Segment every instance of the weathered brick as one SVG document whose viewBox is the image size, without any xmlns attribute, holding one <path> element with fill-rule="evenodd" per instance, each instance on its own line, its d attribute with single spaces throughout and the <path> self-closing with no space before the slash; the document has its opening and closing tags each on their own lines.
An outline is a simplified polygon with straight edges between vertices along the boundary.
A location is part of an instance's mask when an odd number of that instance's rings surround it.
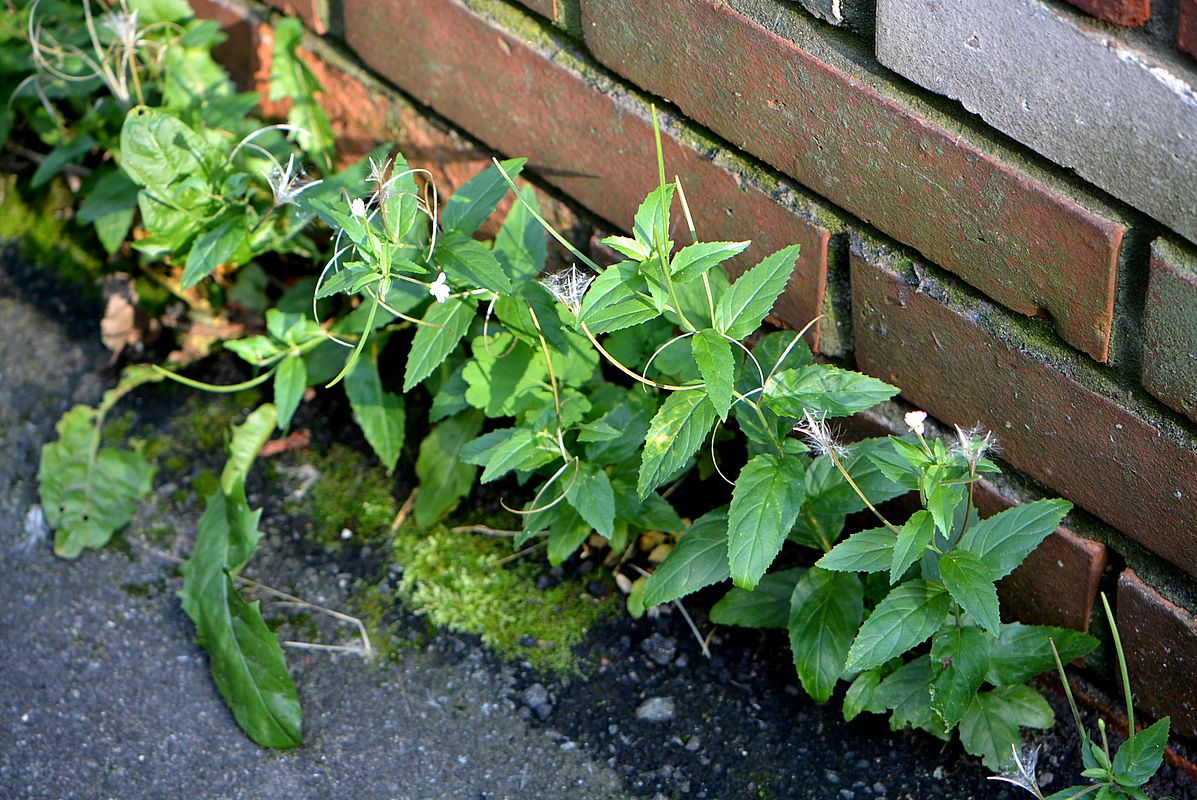
<svg viewBox="0 0 1197 800">
<path fill-rule="evenodd" d="M 1062 525 L 1046 538 L 1028 557 L 1022 565 L 997 585 L 1004 617 L 1028 623 L 1060 626 L 1088 632 L 1091 612 L 1096 599 L 1101 577 L 1107 563 L 1106 545 L 1083 537 Z M 847 421 L 846 438 L 850 441 L 872 437 L 908 433 L 901 416 L 906 408 L 895 403 L 887 403 L 854 416 Z M 1020 503 L 1037 499 L 1037 495 L 1015 490 L 1006 479 L 982 478 L 976 485 L 974 499 L 981 517 L 986 518 Z M 930 417 L 928 424 L 935 436 L 947 433 L 937 421 Z"/>
<path fill-rule="evenodd" d="M 1125 226 L 1116 213 L 1072 183 L 1062 184 L 1041 167 L 988 140 L 981 126 L 957 122 L 922 100 L 905 94 L 862 66 L 871 56 L 844 39 L 829 41 L 824 31 L 776 0 L 582 0 L 583 28 L 588 46 L 604 64 L 643 87 L 675 102 L 684 113 L 959 275 L 997 301 L 1024 315 L 1051 314 L 1064 338 L 1102 362 L 1109 357 L 1120 250 Z"/>
<path fill-rule="evenodd" d="M 798 0 L 807 11 L 822 20 L 838 26 L 844 26 L 861 33 L 871 33 L 873 16 L 875 11 L 875 0 Z"/>
<path fill-rule="evenodd" d="M 1179 47 L 1191 55 L 1197 58 L 1197 0 L 1179 0 L 1177 43 Z"/>
<path fill-rule="evenodd" d="M 1143 384 L 1150 392 L 1175 409 L 1197 422 L 1197 254 L 1194 250 L 1160 239 L 1153 244 L 1149 284 L 1144 316 Z"/>
<path fill-rule="evenodd" d="M 300 18 L 309 29 L 320 35 L 325 35 L 329 30 L 329 0 L 264 0 L 270 5 L 282 13 Z"/>
<path fill-rule="evenodd" d="M 626 90 L 589 64 L 571 41 L 547 31 L 510 6 L 488 0 L 388 0 L 384 2 L 346 0 L 344 14 L 348 43 L 369 66 L 467 131 L 503 153 L 530 157 L 529 169 L 619 228 L 627 227 L 640 201 L 658 182 L 648 105 L 642 97 Z M 756 258 L 796 241 L 803 248 L 795 275 L 774 312 L 784 323 L 800 327 L 830 306 L 826 291 L 828 248 L 832 232 L 840 225 L 834 214 L 791 185 L 733 157 L 717 142 L 667 115 L 662 132 L 668 173 L 680 175 L 700 235 L 705 239 L 753 239 L 749 254 Z M 685 230 L 679 213 L 673 224 L 675 239 L 684 242 Z"/>
<path fill-rule="evenodd" d="M 1151 14 L 1151 0 L 1066 0 L 1072 5 L 1104 21 L 1123 26 L 1140 26 L 1147 22 Z"/>
<path fill-rule="evenodd" d="M 1135 703 L 1155 717 L 1170 715 L 1173 732 L 1182 736 L 1197 737 L 1197 637 L 1197 616 L 1166 599 L 1128 569 L 1119 577 L 1116 614 L 1120 635 L 1124 643 Z"/>
<path fill-rule="evenodd" d="M 1191 574 L 1197 575 L 1197 441 L 1180 423 L 1157 412 L 1126 387 L 1115 384 L 1109 373 L 1051 342 L 1038 326 L 1015 319 L 944 278 L 933 278 L 934 268 L 906 260 L 898 251 L 868 239 L 854 237 L 851 260 L 854 332 L 858 365 L 865 371 L 900 386 L 905 397 L 944 421 L 966 426 L 978 423 L 996 433 L 1003 459 Z"/>
<path fill-rule="evenodd" d="M 1184 58 L 1131 44 L 1131 37 L 1115 38 L 1109 28 L 1043 0 L 963 0 L 949 4 L 932 0 L 881 0 L 878 7 L 877 58 L 884 64 L 926 88 L 959 100 L 991 125 L 1197 242 L 1197 185 L 1190 177 L 1197 169 L 1197 70 Z"/>
</svg>

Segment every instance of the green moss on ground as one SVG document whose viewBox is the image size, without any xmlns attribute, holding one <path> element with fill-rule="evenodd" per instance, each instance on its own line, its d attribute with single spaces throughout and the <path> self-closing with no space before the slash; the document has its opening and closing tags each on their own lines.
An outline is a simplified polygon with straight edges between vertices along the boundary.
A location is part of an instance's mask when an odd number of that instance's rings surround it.
<svg viewBox="0 0 1197 800">
<path fill-rule="evenodd" d="M 61 179 L 54 180 L 41 189 L 32 190 L 19 186 L 17 175 L 0 176 L 0 239 L 19 239 L 28 257 L 52 270 L 71 283 L 80 285 L 82 291 L 98 296 L 99 292 L 96 282 L 103 272 L 102 250 L 90 232 L 75 225 L 72 220 L 75 198 Z"/>
<path fill-rule="evenodd" d="M 393 494 L 392 482 L 374 460 L 364 454 L 345 445 L 335 444 L 326 453 L 307 460 L 318 471 L 319 477 L 307 492 L 305 512 L 313 519 L 313 539 L 323 547 L 336 549 L 345 544 L 376 545 L 385 540 L 391 524 L 398 512 L 398 504 Z M 342 539 L 341 534 L 345 530 L 352 531 L 349 539 Z"/>
</svg>

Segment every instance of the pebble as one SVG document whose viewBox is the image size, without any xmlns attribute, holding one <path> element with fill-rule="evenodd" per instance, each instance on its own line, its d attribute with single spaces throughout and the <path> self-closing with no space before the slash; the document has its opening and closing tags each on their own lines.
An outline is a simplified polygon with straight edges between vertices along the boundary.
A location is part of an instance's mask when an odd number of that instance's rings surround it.
<svg viewBox="0 0 1197 800">
<path fill-rule="evenodd" d="M 652 697 L 643 702 L 636 710 L 636 716 L 639 720 L 656 723 L 672 721 L 676 716 L 676 705 L 674 699 L 667 697 Z"/>
<path fill-rule="evenodd" d="M 541 683 L 534 683 L 521 693 L 521 701 L 542 721 L 546 720 L 553 710 L 553 706 L 547 689 Z"/>
<path fill-rule="evenodd" d="M 601 598 L 607 596 L 610 591 L 610 587 L 602 580 L 595 579 L 589 581 L 586 586 L 587 591 L 592 597 Z"/>
<path fill-rule="evenodd" d="M 655 633 L 641 643 L 641 648 L 651 661 L 661 666 L 668 666 L 673 660 L 677 651 L 677 644 L 674 639 Z"/>
</svg>

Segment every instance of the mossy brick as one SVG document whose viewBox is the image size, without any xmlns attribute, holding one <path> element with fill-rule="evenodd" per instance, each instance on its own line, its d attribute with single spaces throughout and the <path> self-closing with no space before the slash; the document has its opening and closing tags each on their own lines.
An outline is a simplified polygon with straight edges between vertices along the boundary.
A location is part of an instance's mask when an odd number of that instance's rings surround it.
<svg viewBox="0 0 1197 800">
<path fill-rule="evenodd" d="M 951 271 L 1007 307 L 1025 315 L 1051 315 L 1065 339 L 1101 362 L 1110 356 L 1120 252 L 1127 224 L 1120 214 L 1072 180 L 1056 177 L 1046 166 L 997 141 L 979 125 L 951 117 L 938 106 L 908 92 L 878 70 L 858 41 L 812 22 L 778 0 L 582 0 L 583 30 L 588 46 L 603 64 L 645 89 L 670 99 L 687 115 Z"/>
<path fill-rule="evenodd" d="M 1124 644 L 1135 704 L 1155 717 L 1170 716 L 1172 732 L 1187 737 L 1197 737 L 1197 644 L 1197 616 L 1168 600 L 1128 569 L 1119 577 L 1116 615 L 1120 636 Z"/>
<path fill-rule="evenodd" d="M 1179 47 L 1193 57 L 1197 57 L 1197 0 L 1179 0 L 1177 43 Z"/>
<path fill-rule="evenodd" d="M 1197 422 L 1197 249 L 1159 238 L 1153 243 L 1149 283 L 1144 316 L 1143 383 L 1147 390 L 1176 410 Z"/>
<path fill-rule="evenodd" d="M 1003 459 L 1189 573 L 1197 576 L 1197 440 L 1188 426 L 1109 374 L 976 296 L 933 267 L 909 260 L 901 251 L 877 240 L 853 237 L 851 257 L 853 320 L 857 363 L 863 371 L 900 386 L 905 398 L 946 422 L 968 426 L 978 424 L 995 432 Z"/>
<path fill-rule="evenodd" d="M 1087 632 L 1092 611 L 1108 559 L 1106 545 L 1079 535 L 1066 523 L 1060 526 L 1039 545 L 1017 569 L 997 584 L 1004 619 L 1026 623 L 1067 627 Z M 974 501 L 983 519 L 1019 504 L 1040 499 L 1043 495 L 1030 490 L 1008 475 L 988 475 L 979 480 L 974 491 Z M 895 402 L 888 402 L 854 416 L 847 421 L 846 435 L 849 440 L 909 433 L 902 416 L 909 407 Z M 931 418 L 928 424 L 939 434 L 944 433 L 943 426 Z"/>
<path fill-rule="evenodd" d="M 1066 0 L 1073 6 L 1103 21 L 1122 26 L 1140 26 L 1146 23 L 1151 15 L 1151 0 Z"/>
<path fill-rule="evenodd" d="M 590 62 L 574 42 L 516 8 L 488 0 L 388 0 L 384 2 L 346 0 L 344 11 L 347 41 L 365 63 L 417 99 L 502 153 L 529 157 L 529 169 L 620 229 L 628 228 L 637 206 L 659 181 L 647 99 L 623 87 Z M 668 176 L 680 175 L 699 235 L 705 240 L 753 240 L 754 244 L 733 271 L 793 242 L 802 246 L 794 277 L 774 311 L 777 319 L 798 328 L 826 310 L 827 255 L 836 213 L 791 184 L 736 156 L 721 143 L 670 114 L 663 115 L 663 143 Z M 680 209 L 671 225 L 675 241 L 688 241 Z"/>
<path fill-rule="evenodd" d="M 326 35 L 330 30 L 330 23 L 333 22 L 330 17 L 330 0 L 264 0 L 267 4 L 284 14 L 297 17 L 311 30 L 319 35 Z"/>
<path fill-rule="evenodd" d="M 516 0 L 524 6 L 550 21 L 558 28 L 577 38 L 581 37 L 579 0 Z"/>
</svg>

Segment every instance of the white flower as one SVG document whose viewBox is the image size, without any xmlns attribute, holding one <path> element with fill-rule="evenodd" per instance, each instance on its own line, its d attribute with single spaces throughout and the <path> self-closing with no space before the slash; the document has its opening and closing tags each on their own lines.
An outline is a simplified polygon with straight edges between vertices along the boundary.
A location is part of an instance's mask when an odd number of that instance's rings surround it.
<svg viewBox="0 0 1197 800">
<path fill-rule="evenodd" d="M 309 180 L 300 168 L 296 167 L 293 153 L 289 158 L 285 168 L 276 163 L 267 177 L 267 181 L 273 193 L 275 207 L 296 203 L 296 198 L 305 191 L 321 183 L 321 180 L 313 181 Z"/>
<path fill-rule="evenodd" d="M 429 285 L 429 292 L 436 299 L 438 303 L 445 303 L 452 291 L 446 282 L 446 274 L 441 271 L 435 281 Z"/>
<path fill-rule="evenodd" d="M 904 415 L 905 424 L 915 433 L 920 436 L 923 436 L 925 432 L 925 422 L 928 416 L 925 411 L 918 410 L 909 412 Z"/>
<path fill-rule="evenodd" d="M 361 198 L 354 198 L 350 204 L 350 211 L 353 217 L 361 219 L 366 217 L 366 208 L 364 200 Z"/>
</svg>

